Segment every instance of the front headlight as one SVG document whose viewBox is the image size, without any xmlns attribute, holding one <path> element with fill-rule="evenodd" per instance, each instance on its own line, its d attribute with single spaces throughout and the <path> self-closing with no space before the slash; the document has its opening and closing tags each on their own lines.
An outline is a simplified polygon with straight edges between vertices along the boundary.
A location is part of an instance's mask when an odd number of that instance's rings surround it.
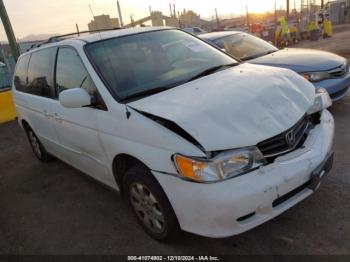
<svg viewBox="0 0 350 262">
<path fill-rule="evenodd" d="M 207 160 L 207 159 L 191 158 L 176 153 L 173 158 L 176 167 L 180 176 L 180 177 L 194 181 L 201 182 L 214 182 L 238 176 L 253 170 L 266 163 L 266 161 L 259 149 L 255 147 L 248 147 L 239 149 L 226 151 L 211 159 Z"/>
<path fill-rule="evenodd" d="M 314 103 L 308 111 L 308 114 L 312 114 L 316 112 L 322 111 L 322 110 L 327 108 L 331 106 L 332 105 L 332 101 L 326 89 L 322 88 L 320 88 L 316 90 L 316 93 Z"/>
<path fill-rule="evenodd" d="M 323 80 L 330 79 L 331 77 L 331 75 L 327 72 L 310 72 L 308 73 L 302 73 L 301 75 L 307 80 L 311 82 L 318 82 Z"/>
</svg>

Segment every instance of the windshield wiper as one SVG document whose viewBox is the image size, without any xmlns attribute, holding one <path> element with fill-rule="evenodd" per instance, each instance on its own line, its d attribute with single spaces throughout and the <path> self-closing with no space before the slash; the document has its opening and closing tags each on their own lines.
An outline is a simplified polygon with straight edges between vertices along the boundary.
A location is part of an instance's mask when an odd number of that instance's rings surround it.
<svg viewBox="0 0 350 262">
<path fill-rule="evenodd" d="M 181 84 L 183 84 L 194 80 L 199 78 L 213 73 L 226 68 L 238 65 L 240 63 L 232 63 L 228 64 L 217 66 L 207 69 L 192 77 L 188 80 L 175 83 L 170 85 L 157 87 L 139 92 L 132 94 L 121 99 L 120 102 L 124 102 L 133 99 L 141 98 L 144 97 L 165 91 Z"/>
<path fill-rule="evenodd" d="M 197 79 L 214 73 L 220 70 L 222 70 L 228 67 L 232 67 L 237 65 L 240 63 L 231 63 L 229 64 L 221 65 L 212 67 L 205 70 L 192 77 L 186 81 L 186 83 Z"/>
<path fill-rule="evenodd" d="M 256 54 L 254 55 L 241 58 L 242 61 L 252 60 L 253 59 L 263 56 L 276 52 L 278 50 L 272 50 L 268 51 L 264 53 Z"/>
<path fill-rule="evenodd" d="M 163 87 L 158 87 L 146 90 L 132 94 L 121 99 L 120 102 L 123 102 L 132 99 L 139 98 L 147 96 L 161 92 L 169 89 L 173 87 L 174 86 L 161 86 Z"/>
</svg>

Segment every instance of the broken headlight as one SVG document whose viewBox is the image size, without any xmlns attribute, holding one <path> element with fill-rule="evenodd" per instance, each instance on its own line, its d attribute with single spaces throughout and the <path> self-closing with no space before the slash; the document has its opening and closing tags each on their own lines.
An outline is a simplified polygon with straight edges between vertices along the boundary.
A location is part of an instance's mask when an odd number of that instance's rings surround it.
<svg viewBox="0 0 350 262">
<path fill-rule="evenodd" d="M 320 88 L 316 90 L 316 94 L 315 96 L 314 103 L 308 111 L 308 114 L 312 114 L 316 112 L 322 111 L 322 110 L 327 108 L 331 106 L 332 105 L 332 101 L 326 89 L 322 88 Z"/>
<path fill-rule="evenodd" d="M 253 170 L 266 163 L 265 158 L 257 147 L 248 147 L 239 149 L 226 151 L 211 159 L 204 159 L 187 157 L 176 153 L 173 157 L 174 162 L 180 176 L 180 177 L 194 181 L 201 182 L 215 182 L 242 175 Z"/>
</svg>

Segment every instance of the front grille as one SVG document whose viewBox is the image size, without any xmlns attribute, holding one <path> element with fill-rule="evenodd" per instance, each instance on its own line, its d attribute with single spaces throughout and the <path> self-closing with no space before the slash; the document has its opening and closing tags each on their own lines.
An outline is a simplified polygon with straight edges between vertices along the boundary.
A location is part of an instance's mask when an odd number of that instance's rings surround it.
<svg viewBox="0 0 350 262">
<path fill-rule="evenodd" d="M 329 71 L 328 72 L 331 76 L 336 78 L 341 77 L 348 73 L 349 69 L 349 66 L 346 62 L 345 64 Z"/>
<path fill-rule="evenodd" d="M 259 143 L 257 145 L 259 149 L 268 161 L 269 162 L 273 161 L 276 157 L 294 150 L 300 147 L 306 139 L 309 128 L 312 125 L 310 116 L 305 116 L 296 123 L 293 127 L 282 133 Z"/>
</svg>

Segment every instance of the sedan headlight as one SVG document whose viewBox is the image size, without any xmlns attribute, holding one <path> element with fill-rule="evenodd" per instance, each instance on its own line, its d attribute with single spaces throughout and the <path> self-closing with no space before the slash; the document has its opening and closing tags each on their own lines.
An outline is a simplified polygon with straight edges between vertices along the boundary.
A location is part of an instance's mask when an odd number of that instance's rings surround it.
<svg viewBox="0 0 350 262">
<path fill-rule="evenodd" d="M 307 73 L 302 73 L 302 76 L 307 80 L 311 82 L 317 82 L 328 79 L 332 78 L 332 76 L 327 72 L 311 72 Z"/>
<path fill-rule="evenodd" d="M 259 149 L 255 147 L 248 147 L 239 149 L 226 151 L 211 159 L 203 159 L 187 157 L 176 153 L 173 158 L 175 165 L 181 178 L 199 182 L 214 182 L 238 176 L 251 171 L 266 163 L 266 161 Z"/>
<path fill-rule="evenodd" d="M 308 111 L 308 114 L 312 114 L 316 112 L 318 112 L 331 106 L 332 105 L 332 101 L 326 89 L 322 88 L 320 88 L 316 90 L 316 93 L 314 103 Z"/>
</svg>

